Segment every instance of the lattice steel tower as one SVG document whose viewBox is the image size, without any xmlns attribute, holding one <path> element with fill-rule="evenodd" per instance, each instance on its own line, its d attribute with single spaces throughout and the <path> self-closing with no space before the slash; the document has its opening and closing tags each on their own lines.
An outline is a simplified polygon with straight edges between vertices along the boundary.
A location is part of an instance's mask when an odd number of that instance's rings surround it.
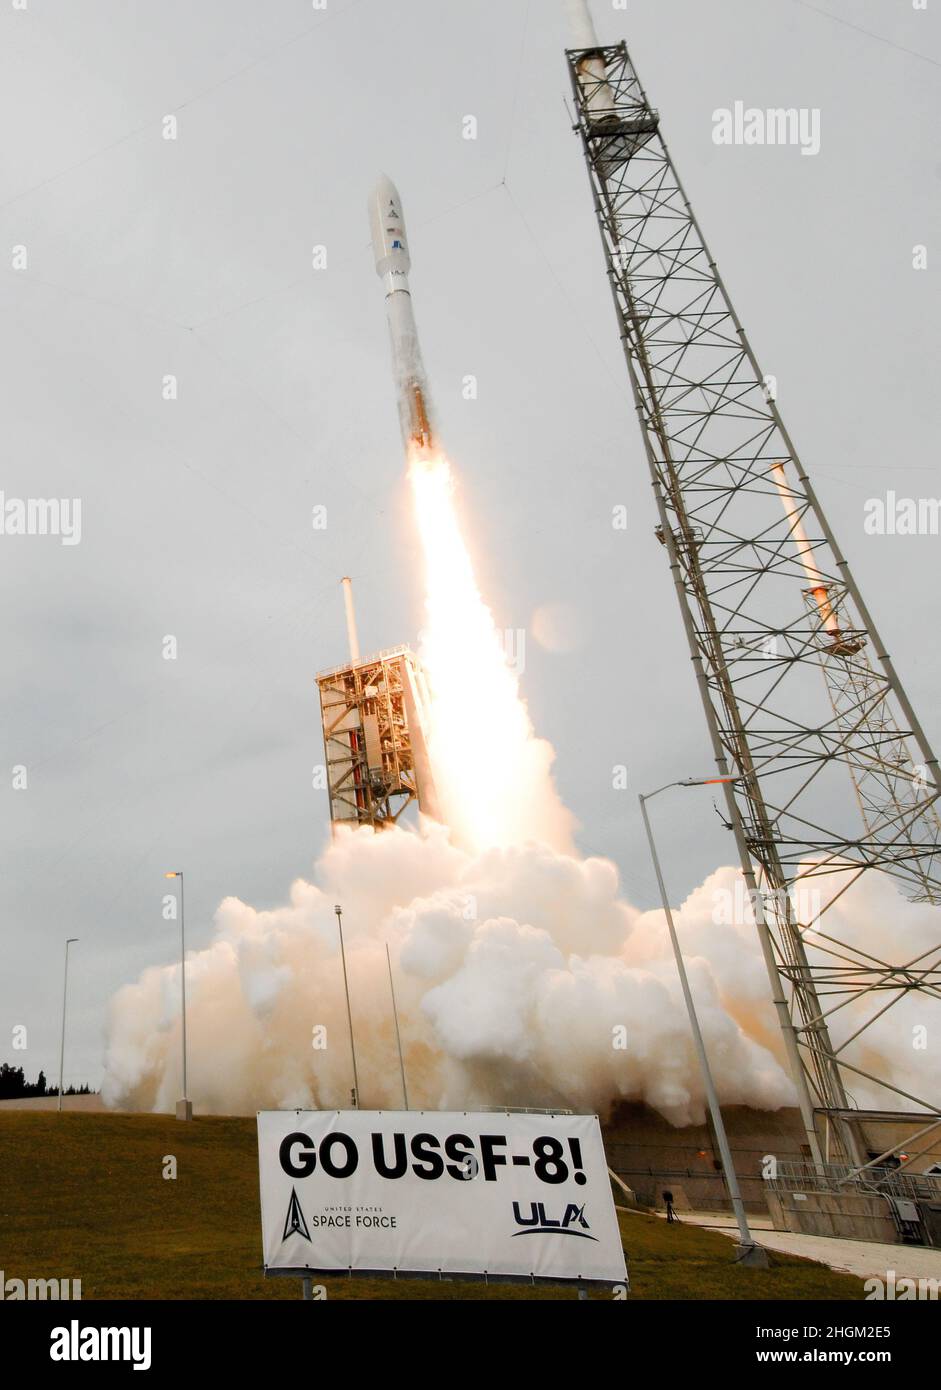
<svg viewBox="0 0 941 1390">
<path fill-rule="evenodd" d="M 900 936 L 895 960 L 876 959 L 842 931 L 832 909 L 850 882 L 873 869 L 888 873 L 916 900 L 941 904 L 941 829 L 937 814 L 939 767 L 783 423 L 674 167 L 659 124 L 623 44 L 603 47 L 592 41 L 567 53 L 577 116 L 614 303 L 659 515 L 658 533 L 667 553 L 719 772 L 739 779 L 725 788 L 728 817 L 758 921 L 759 934 L 812 1157 L 821 1160 L 820 1129 L 836 1137 L 851 1164 L 866 1163 L 867 1125 L 892 1111 L 858 1110 L 850 1088 L 861 1077 L 927 1131 L 940 1123 L 938 1099 L 909 1095 L 872 1071 L 863 1046 L 867 1028 L 913 990 L 941 1000 L 941 943 L 911 959 Z"/>
</svg>

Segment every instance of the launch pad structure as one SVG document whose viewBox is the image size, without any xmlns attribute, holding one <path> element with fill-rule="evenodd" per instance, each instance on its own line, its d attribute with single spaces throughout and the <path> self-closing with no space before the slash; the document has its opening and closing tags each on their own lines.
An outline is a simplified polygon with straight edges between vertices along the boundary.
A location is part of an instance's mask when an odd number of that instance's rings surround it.
<svg viewBox="0 0 941 1390">
<path fill-rule="evenodd" d="M 659 114 L 648 99 L 624 44 L 599 45 L 584 7 L 583 35 L 567 55 L 576 116 L 620 334 L 658 512 L 657 534 L 667 555 L 718 772 L 726 778 L 725 805 L 748 889 L 813 1166 L 823 1173 L 826 1159 L 840 1159 L 844 1183 L 873 1177 L 872 1164 L 910 1164 L 941 1127 L 940 1098 L 915 1096 L 873 1071 L 865 1050 L 869 1028 L 912 994 L 935 1006 L 941 998 L 941 941 L 917 950 L 896 932 L 892 959 L 877 957 L 842 927 L 837 906 L 849 886 L 871 870 L 890 874 L 912 901 L 941 905 L 941 835 L 938 763 L 783 422 L 680 180 L 663 136 Z M 873 1155 L 873 1125 L 906 1122 L 907 1136 Z M 863 1081 L 879 1099 L 881 1110 L 861 1110 L 851 1088 Z"/>
<path fill-rule="evenodd" d="M 421 811 L 438 819 L 433 777 L 427 744 L 429 698 L 425 674 L 417 655 L 406 645 L 383 650 L 364 659 L 360 654 L 349 578 L 343 580 L 350 653 L 350 661 L 316 675 L 320 699 L 331 825 L 368 826 L 377 831 L 395 825 L 408 807 L 415 802 Z"/>
</svg>

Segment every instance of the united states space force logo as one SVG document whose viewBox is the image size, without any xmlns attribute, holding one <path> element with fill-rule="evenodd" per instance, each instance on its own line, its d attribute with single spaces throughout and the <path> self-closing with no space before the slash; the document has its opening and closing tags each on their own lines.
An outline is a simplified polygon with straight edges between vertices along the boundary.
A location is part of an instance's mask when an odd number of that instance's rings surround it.
<svg viewBox="0 0 941 1390">
<path fill-rule="evenodd" d="M 282 1240 L 286 1241 L 289 1237 L 296 1235 L 310 1241 L 309 1231 L 295 1189 L 292 1190 L 285 1221 Z"/>
</svg>

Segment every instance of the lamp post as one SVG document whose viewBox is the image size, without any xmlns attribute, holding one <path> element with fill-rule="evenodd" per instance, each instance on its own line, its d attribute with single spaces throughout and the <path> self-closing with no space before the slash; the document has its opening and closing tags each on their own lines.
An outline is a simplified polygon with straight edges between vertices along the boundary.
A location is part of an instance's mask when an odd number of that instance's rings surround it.
<svg viewBox="0 0 941 1390">
<path fill-rule="evenodd" d="M 65 946 L 64 978 L 61 1033 L 60 1048 L 60 1065 L 57 1104 L 57 1110 L 61 1113 L 63 1106 L 64 1060 L 66 1019 L 69 946 L 79 940 L 78 938 L 67 938 Z"/>
<path fill-rule="evenodd" d="M 179 878 L 181 961 L 181 1008 L 182 1030 L 182 1084 L 183 1096 L 176 1106 L 176 1119 L 183 1121 L 191 1121 L 193 1116 L 192 1104 L 188 1098 L 187 1077 L 186 991 L 185 986 L 185 931 L 184 908 L 184 880 L 183 871 L 170 871 L 164 874 L 166 879 Z"/>
<path fill-rule="evenodd" d="M 741 1238 L 736 1248 L 739 1263 L 756 1268 L 766 1268 L 768 1264 L 767 1252 L 754 1242 L 750 1231 L 719 1103 L 693 999 L 645 803 L 667 789 L 677 786 L 687 787 L 731 782 L 738 779 L 732 777 L 686 779 L 668 784 L 648 794 L 639 796 L 639 803 L 660 893 L 701 1072 L 704 1087 L 729 1191 Z"/>
<path fill-rule="evenodd" d="M 350 1001 L 342 923 L 342 907 L 338 904 L 334 908 L 338 924 L 342 966 L 350 1040 L 353 1075 L 352 1101 L 354 1110 L 359 1108 L 359 1092 L 353 1026 Z"/>
<path fill-rule="evenodd" d="M 406 1079 L 400 1032 L 390 954 L 388 942 L 386 942 L 386 951 L 392 1006 L 403 1094 L 405 1110 L 409 1109 Z"/>
</svg>

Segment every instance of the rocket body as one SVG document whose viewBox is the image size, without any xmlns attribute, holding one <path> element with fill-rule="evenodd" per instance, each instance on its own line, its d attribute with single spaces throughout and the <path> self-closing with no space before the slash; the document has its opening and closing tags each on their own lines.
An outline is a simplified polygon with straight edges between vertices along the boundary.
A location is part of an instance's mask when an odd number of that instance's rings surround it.
<svg viewBox="0 0 941 1390">
<path fill-rule="evenodd" d="M 376 271 L 382 280 L 389 328 L 401 426 L 406 446 L 427 450 L 435 446 L 430 414 L 427 384 L 422 361 L 408 277 L 411 264 L 401 201 L 395 187 L 386 176 L 379 179 L 370 201 L 370 220 Z"/>
<path fill-rule="evenodd" d="M 572 45 L 575 49 L 596 50 L 581 58 L 577 65 L 577 73 L 593 125 L 616 119 L 615 103 L 610 86 L 606 80 L 606 67 L 593 22 L 588 0 L 565 0 Z"/>
<path fill-rule="evenodd" d="M 567 13 L 571 37 L 571 46 L 578 49 L 596 48 L 599 46 L 589 5 L 587 0 L 565 0 L 565 6 Z"/>
</svg>

